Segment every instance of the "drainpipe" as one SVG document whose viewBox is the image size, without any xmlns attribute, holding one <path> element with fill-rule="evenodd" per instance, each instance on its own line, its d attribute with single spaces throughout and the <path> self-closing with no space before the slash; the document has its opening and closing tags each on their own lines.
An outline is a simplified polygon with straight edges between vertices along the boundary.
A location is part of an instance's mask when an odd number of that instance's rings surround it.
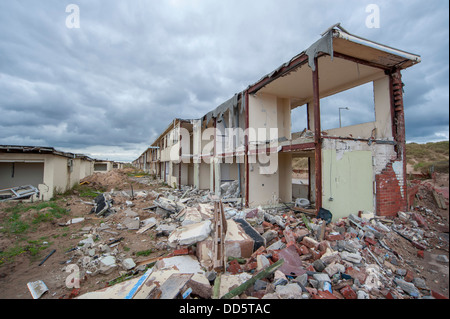
<svg viewBox="0 0 450 319">
<path fill-rule="evenodd" d="M 314 126 L 315 148 L 315 167 L 316 207 L 316 212 L 317 214 L 322 206 L 322 146 L 321 137 L 320 114 L 320 107 L 319 84 L 319 71 L 318 58 L 316 57 L 314 62 L 316 67 L 312 74 L 313 80 L 313 96 L 314 118 Z"/>
</svg>

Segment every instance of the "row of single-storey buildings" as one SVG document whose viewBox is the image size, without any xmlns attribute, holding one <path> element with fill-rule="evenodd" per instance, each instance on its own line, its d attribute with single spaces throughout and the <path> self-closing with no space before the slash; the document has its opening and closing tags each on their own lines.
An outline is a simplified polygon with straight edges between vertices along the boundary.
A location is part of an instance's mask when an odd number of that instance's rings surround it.
<svg viewBox="0 0 450 319">
<path fill-rule="evenodd" d="M 403 97 L 404 85 L 400 71 L 420 62 L 420 56 L 387 46 L 349 33 L 338 24 L 326 31 L 319 40 L 308 48 L 199 119 L 174 119 L 168 126 L 134 162 L 134 166 L 153 174 L 171 186 L 190 185 L 200 189 L 209 189 L 218 195 L 222 194 L 224 183 L 234 181 L 238 186 L 239 196 L 245 206 L 271 205 L 295 201 L 299 196 L 308 200 L 317 211 L 322 207 L 332 212 L 334 219 L 364 210 L 387 216 L 408 208 L 406 191 L 405 128 Z M 363 85 L 371 85 L 371 95 L 366 98 L 371 103 L 374 121 L 323 130 L 321 126 L 321 101 L 326 98 L 333 103 L 333 97 L 342 92 L 354 89 Z M 306 178 L 300 183 L 293 183 L 292 164 L 295 158 L 301 158 L 307 163 Z M 293 124 L 298 121 L 305 123 L 304 131 L 292 132 Z M 306 118 L 296 118 L 294 110 L 302 107 Z M 335 107 L 342 107 L 336 98 Z"/>
<path fill-rule="evenodd" d="M 47 200 L 53 198 L 55 194 L 64 192 L 70 189 L 77 184 L 85 177 L 91 175 L 96 172 L 107 172 L 115 168 L 122 168 L 123 163 L 94 159 L 84 155 L 58 151 L 52 147 L 22 146 L 0 145 L 0 190 L 8 189 L 31 185 L 40 192 L 32 199 Z"/>
</svg>

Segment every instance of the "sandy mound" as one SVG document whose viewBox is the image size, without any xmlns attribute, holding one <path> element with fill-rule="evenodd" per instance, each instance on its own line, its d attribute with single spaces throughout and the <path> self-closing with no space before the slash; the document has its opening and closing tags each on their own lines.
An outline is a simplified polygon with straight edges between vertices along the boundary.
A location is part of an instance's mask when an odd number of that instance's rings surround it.
<svg viewBox="0 0 450 319">
<path fill-rule="evenodd" d="M 108 191 L 112 189 L 122 189 L 129 186 L 129 181 L 127 174 L 127 170 L 114 170 L 104 173 L 95 173 L 82 179 L 79 183 L 88 182 L 90 186 L 96 188 L 103 188 Z"/>
</svg>

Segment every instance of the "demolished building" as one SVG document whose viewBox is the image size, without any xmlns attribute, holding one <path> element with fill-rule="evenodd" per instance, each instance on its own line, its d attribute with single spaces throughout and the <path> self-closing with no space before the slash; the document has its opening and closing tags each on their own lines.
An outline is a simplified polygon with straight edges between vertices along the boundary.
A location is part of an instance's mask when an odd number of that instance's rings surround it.
<svg viewBox="0 0 450 319">
<path fill-rule="evenodd" d="M 99 171 L 105 172 L 113 169 L 113 164 L 122 165 L 121 163 L 115 163 L 93 159 L 85 155 L 59 151 L 51 147 L 24 146 L 0 145 L 0 190 L 6 190 L 2 194 L 14 194 L 15 189 L 25 186 L 30 186 L 37 191 L 31 196 L 33 200 L 49 200 L 54 197 L 57 193 L 63 193 L 77 184 L 85 177 Z"/>
<path fill-rule="evenodd" d="M 319 40 L 308 48 L 199 119 L 189 120 L 175 119 L 169 126 L 152 144 L 153 152 L 149 159 L 148 171 L 156 175 L 170 186 L 191 185 L 199 189 L 208 189 L 219 195 L 223 195 L 222 185 L 233 182 L 237 187 L 237 195 L 246 207 L 282 204 L 295 201 L 295 197 L 300 196 L 307 200 L 317 214 L 322 207 L 332 212 L 334 220 L 363 211 L 370 211 L 382 216 L 393 216 L 399 211 L 406 211 L 408 207 L 406 182 L 405 135 L 402 71 L 420 62 L 420 56 L 371 41 L 349 33 L 338 24 L 326 31 Z M 372 85 L 373 121 L 331 129 L 321 130 L 321 101 L 326 98 L 332 100 L 339 93 L 355 89 L 364 85 Z M 292 164 L 295 157 L 307 160 L 307 180 L 300 188 L 292 182 Z M 302 121 L 306 124 L 303 132 L 291 132 L 294 122 Z M 293 111 L 299 108 L 305 110 L 306 119 L 295 118 Z"/>
</svg>

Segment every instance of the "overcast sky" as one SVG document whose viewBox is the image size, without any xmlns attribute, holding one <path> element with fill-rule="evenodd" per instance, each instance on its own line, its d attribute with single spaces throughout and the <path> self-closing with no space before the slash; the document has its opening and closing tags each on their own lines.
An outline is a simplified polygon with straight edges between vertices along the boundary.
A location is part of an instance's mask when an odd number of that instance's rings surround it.
<svg viewBox="0 0 450 319">
<path fill-rule="evenodd" d="M 404 71 L 407 143 L 449 140 L 449 4 L 445 0 L 421 1 L 368 1 L 244 0 L 174 0 L 90 1 L 74 0 L 4 1 L 0 5 L 0 145 L 52 146 L 59 150 L 86 154 L 96 158 L 130 162 L 138 157 L 169 124 L 173 118 L 199 118 L 310 46 L 329 27 L 339 21 L 348 32 L 422 56 L 422 63 Z M 380 10 L 380 28 L 367 28 L 368 4 L 377 4 Z M 68 4 L 76 4 L 79 9 L 79 28 L 67 28 L 66 20 L 72 23 L 74 11 L 66 12 Z M 342 113 L 344 125 L 360 120 L 362 115 L 354 108 Z M 342 97 L 342 107 L 363 99 L 369 89 L 363 87 L 359 92 L 360 96 Z M 332 110 L 333 116 L 322 126 L 338 126 L 337 111 Z"/>
</svg>

